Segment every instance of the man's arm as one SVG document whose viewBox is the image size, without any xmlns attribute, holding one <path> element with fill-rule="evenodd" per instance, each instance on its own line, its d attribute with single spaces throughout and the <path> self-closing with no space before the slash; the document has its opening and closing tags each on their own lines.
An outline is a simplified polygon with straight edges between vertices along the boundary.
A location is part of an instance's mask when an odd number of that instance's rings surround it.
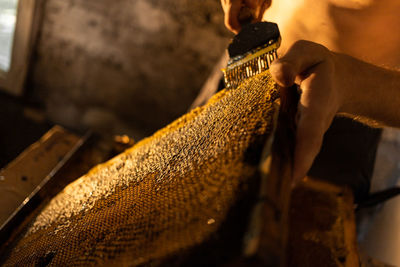
<svg viewBox="0 0 400 267">
<path fill-rule="evenodd" d="M 285 55 L 271 66 L 271 73 L 275 81 L 283 87 L 287 87 L 295 83 L 299 84 L 302 91 L 297 117 L 297 130 L 294 173 L 294 180 L 297 181 L 306 175 L 321 147 L 323 136 L 336 114 L 341 113 L 373 126 L 378 124 L 396 127 L 400 127 L 400 72 L 378 67 L 361 61 L 349 56 L 332 52 L 323 46 L 318 44 L 306 41 L 298 41 L 289 49 Z M 232 32 L 237 33 L 241 28 L 239 16 L 243 6 L 250 9 L 256 14 L 255 21 L 260 21 L 263 13 L 271 4 L 271 0 L 220 0 L 225 14 L 225 24 Z"/>
<path fill-rule="evenodd" d="M 309 41 L 298 41 L 290 48 L 284 56 L 274 62 L 271 67 L 271 74 L 275 81 L 283 87 L 289 87 L 295 83 L 299 85 L 302 92 L 298 108 L 294 174 L 294 181 L 301 179 L 306 175 L 321 147 L 323 136 L 330 125 L 335 115 L 339 113 L 359 119 L 370 124 L 378 124 L 396 127 L 400 127 L 400 72 L 378 67 L 361 61 L 349 56 L 332 52 L 323 46 Z"/>
</svg>

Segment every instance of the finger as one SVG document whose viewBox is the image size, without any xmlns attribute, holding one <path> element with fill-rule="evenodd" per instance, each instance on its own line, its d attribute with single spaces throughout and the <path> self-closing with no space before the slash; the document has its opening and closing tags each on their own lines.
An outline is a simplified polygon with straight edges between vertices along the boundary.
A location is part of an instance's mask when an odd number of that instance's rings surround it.
<svg viewBox="0 0 400 267">
<path fill-rule="evenodd" d="M 331 78 L 329 65 L 326 63 L 322 63 L 317 66 L 312 74 L 308 78 L 303 81 L 301 85 L 303 92 L 300 99 L 298 111 L 299 117 L 296 133 L 296 144 L 294 157 L 293 178 L 294 185 L 306 176 L 320 150 L 325 132 L 329 128 L 337 109 L 337 101 L 330 85 Z"/>
<path fill-rule="evenodd" d="M 297 185 L 307 174 L 313 163 L 315 158 L 320 150 L 322 144 L 323 136 L 323 132 L 319 125 L 311 122 L 316 119 L 311 116 L 300 116 L 299 123 L 297 127 L 296 134 L 296 143 L 294 156 L 293 177 L 293 186 Z"/>
<path fill-rule="evenodd" d="M 274 61 L 270 68 L 270 72 L 273 78 L 280 86 L 287 87 L 293 85 L 297 76 L 302 74 L 309 69 L 325 60 L 329 57 L 330 53 L 328 49 L 321 45 L 311 42 L 302 40 L 298 41 L 291 46 L 283 57 Z"/>
<path fill-rule="evenodd" d="M 241 27 L 241 26 L 238 19 L 239 15 L 242 5 L 242 0 L 233 0 L 226 3 L 225 18 L 225 24 L 228 29 L 236 34 L 240 31 Z"/>
<path fill-rule="evenodd" d="M 258 12 L 258 16 L 257 20 L 260 21 L 262 21 L 263 16 L 265 12 L 271 5 L 271 0 L 263 0 L 260 6 L 259 7 Z"/>
</svg>

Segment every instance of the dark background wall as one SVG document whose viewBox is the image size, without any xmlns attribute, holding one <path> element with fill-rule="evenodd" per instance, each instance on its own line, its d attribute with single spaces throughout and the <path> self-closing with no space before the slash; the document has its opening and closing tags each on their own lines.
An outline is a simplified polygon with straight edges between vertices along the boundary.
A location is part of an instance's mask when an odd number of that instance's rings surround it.
<svg viewBox="0 0 400 267">
<path fill-rule="evenodd" d="M 223 15 L 219 0 L 46 0 L 43 6 L 43 18 L 27 84 L 29 94 L 44 106 L 46 115 L 51 121 L 75 129 L 93 128 L 98 131 L 110 133 L 125 133 L 137 138 L 148 135 L 184 113 L 194 99 L 211 70 L 222 54 L 228 43 L 229 32 L 223 27 Z"/>
</svg>

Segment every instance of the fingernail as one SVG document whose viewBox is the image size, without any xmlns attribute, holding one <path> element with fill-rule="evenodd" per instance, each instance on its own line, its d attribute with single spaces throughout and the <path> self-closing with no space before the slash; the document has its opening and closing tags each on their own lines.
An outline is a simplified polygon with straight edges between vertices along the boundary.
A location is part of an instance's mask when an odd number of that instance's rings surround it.
<svg viewBox="0 0 400 267">
<path fill-rule="evenodd" d="M 307 181 L 307 176 L 305 176 L 299 179 L 299 178 L 294 179 L 291 184 L 291 189 L 293 189 L 303 182 Z"/>
<path fill-rule="evenodd" d="M 294 82 L 295 76 L 294 70 L 290 64 L 284 61 L 278 59 L 274 61 L 271 65 L 270 71 L 272 75 L 276 78 L 276 81 L 280 86 L 287 87 L 291 86 Z"/>
<path fill-rule="evenodd" d="M 293 168 L 292 178 L 291 187 L 292 189 L 298 185 L 299 181 L 298 175 L 296 175 L 297 173 L 296 168 Z"/>
<path fill-rule="evenodd" d="M 296 187 L 301 181 L 302 179 L 298 177 L 300 176 L 293 176 L 292 182 L 291 184 L 292 188 Z"/>
</svg>

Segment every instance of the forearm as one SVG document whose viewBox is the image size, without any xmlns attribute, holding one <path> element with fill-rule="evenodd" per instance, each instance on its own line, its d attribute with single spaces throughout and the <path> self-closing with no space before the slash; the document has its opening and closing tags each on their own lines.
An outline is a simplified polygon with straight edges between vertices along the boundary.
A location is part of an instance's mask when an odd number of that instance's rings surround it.
<svg viewBox="0 0 400 267">
<path fill-rule="evenodd" d="M 376 127 L 377 121 L 381 125 L 400 127 L 400 73 L 375 66 L 346 55 L 332 52 L 321 45 L 304 40 L 294 43 L 280 59 L 274 61 L 270 68 L 271 76 L 283 89 L 297 83 L 302 91 L 298 107 L 296 138 L 296 145 L 294 158 L 293 176 L 295 181 L 305 177 L 321 147 L 324 135 L 336 114 L 340 113 L 358 119 Z"/>
<path fill-rule="evenodd" d="M 343 80 L 346 92 L 344 94 L 343 104 L 339 111 L 344 113 L 350 116 L 372 125 L 376 124 L 394 127 L 400 127 L 400 72 L 379 67 L 358 60 L 348 56 L 338 54 L 334 54 L 334 57 L 337 57 L 337 66 L 336 71 L 348 72 L 339 76 L 348 77 L 348 80 Z"/>
</svg>

